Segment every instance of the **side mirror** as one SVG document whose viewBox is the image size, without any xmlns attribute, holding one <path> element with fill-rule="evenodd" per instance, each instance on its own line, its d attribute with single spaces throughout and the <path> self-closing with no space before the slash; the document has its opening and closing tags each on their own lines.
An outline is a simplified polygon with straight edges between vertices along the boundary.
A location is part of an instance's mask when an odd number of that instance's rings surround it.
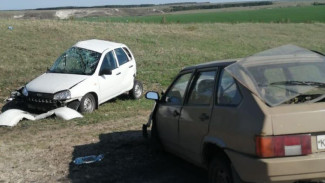
<svg viewBox="0 0 325 183">
<path fill-rule="evenodd" d="M 145 94 L 146 99 L 155 100 L 159 100 L 159 94 L 156 92 L 150 91 Z"/>
<path fill-rule="evenodd" d="M 101 70 L 100 70 L 99 74 L 100 76 L 105 75 L 111 75 L 112 74 L 112 70 L 106 68 Z"/>
</svg>

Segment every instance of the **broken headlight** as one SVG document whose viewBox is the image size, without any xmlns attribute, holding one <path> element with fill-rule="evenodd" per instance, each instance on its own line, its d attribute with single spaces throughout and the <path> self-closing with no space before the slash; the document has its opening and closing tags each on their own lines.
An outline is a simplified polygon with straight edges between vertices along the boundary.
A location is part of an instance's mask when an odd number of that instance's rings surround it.
<svg viewBox="0 0 325 183">
<path fill-rule="evenodd" d="M 71 92 L 68 90 L 64 90 L 66 91 L 62 91 L 55 94 L 53 99 L 56 100 L 66 100 L 71 98 Z"/>
<path fill-rule="evenodd" d="M 26 87 L 25 86 L 22 90 L 22 94 L 27 97 L 28 95 L 28 91 Z"/>
</svg>

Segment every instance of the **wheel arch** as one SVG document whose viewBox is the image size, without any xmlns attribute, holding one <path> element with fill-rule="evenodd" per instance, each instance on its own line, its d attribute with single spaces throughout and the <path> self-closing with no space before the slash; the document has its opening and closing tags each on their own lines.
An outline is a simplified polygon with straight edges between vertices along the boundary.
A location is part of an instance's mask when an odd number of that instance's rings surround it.
<svg viewBox="0 0 325 183">
<path fill-rule="evenodd" d="M 203 157 L 202 158 L 204 164 L 207 168 L 209 166 L 209 162 L 216 156 L 222 156 L 226 158 L 229 162 L 231 162 L 228 156 L 224 150 L 226 147 L 226 145 L 222 139 L 210 137 L 205 137 L 203 145 L 202 154 Z"/>
<path fill-rule="evenodd" d="M 245 183 L 241 178 L 233 164 L 230 158 L 230 156 L 228 156 L 226 149 L 227 149 L 226 145 L 221 139 L 215 138 L 207 138 L 211 140 L 204 141 L 203 150 L 202 155 L 203 153 L 203 160 L 205 167 L 209 169 L 209 173 L 210 173 L 210 164 L 216 157 L 220 158 L 230 165 L 230 167 L 229 167 L 231 172 L 232 182 L 237 183 Z M 209 179 L 210 179 L 210 175 L 209 174 Z"/>
</svg>

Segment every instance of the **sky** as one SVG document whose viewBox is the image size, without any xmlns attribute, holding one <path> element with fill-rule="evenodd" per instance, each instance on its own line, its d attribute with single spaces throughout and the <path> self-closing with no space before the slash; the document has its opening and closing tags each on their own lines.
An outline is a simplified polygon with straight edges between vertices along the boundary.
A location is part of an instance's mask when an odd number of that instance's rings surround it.
<svg viewBox="0 0 325 183">
<path fill-rule="evenodd" d="M 74 6 L 90 6 L 111 5 L 115 5 L 138 4 L 162 4 L 166 3 L 185 2 L 211 2 L 215 3 L 228 2 L 233 2 L 248 1 L 246 0 L 192 0 L 136 0 L 138 1 L 132 0 L 124 0 L 120 1 L 112 0 L 0 0 L 0 10 L 16 10 L 27 9 L 46 8 L 51 7 Z"/>
</svg>

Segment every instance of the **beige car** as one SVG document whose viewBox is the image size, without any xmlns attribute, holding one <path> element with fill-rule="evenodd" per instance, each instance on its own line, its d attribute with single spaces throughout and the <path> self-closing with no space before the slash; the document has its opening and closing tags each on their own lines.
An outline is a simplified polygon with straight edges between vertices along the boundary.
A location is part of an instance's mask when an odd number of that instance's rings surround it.
<svg viewBox="0 0 325 183">
<path fill-rule="evenodd" d="M 156 92 L 147 92 L 146 98 L 156 100 L 156 105 L 150 117 L 148 124 L 144 125 L 144 130 L 152 123 L 151 135 L 161 142 L 165 150 L 174 153 L 195 164 L 208 169 L 209 173 L 209 182 L 290 182 L 316 180 L 325 179 L 325 58 L 322 54 L 292 45 L 287 45 L 268 50 L 240 60 L 217 61 L 189 67 L 182 70 L 161 98 Z"/>
</svg>

